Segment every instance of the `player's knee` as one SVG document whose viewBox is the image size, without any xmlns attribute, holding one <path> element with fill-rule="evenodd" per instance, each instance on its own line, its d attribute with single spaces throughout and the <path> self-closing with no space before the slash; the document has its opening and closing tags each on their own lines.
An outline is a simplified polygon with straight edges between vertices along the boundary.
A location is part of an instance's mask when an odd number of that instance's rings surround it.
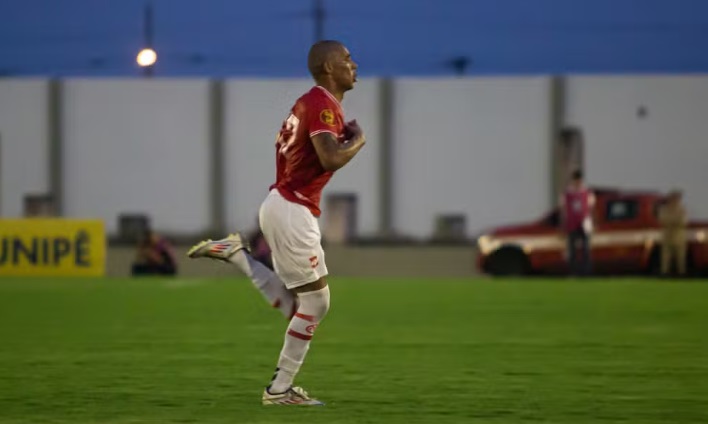
<svg viewBox="0 0 708 424">
<path fill-rule="evenodd" d="M 328 286 L 322 289 L 323 295 L 318 305 L 319 308 L 318 313 L 320 319 L 324 318 L 328 312 L 330 307 L 330 295 L 329 288 Z"/>
<path fill-rule="evenodd" d="M 328 312 L 330 307 L 330 294 L 329 287 L 327 286 L 315 292 L 317 294 L 313 298 L 314 302 L 313 303 L 314 314 L 320 321 L 324 318 Z"/>
<path fill-rule="evenodd" d="M 330 296 L 329 287 L 327 286 L 319 290 L 301 293 L 298 295 L 300 302 L 300 306 L 299 310 L 304 314 L 311 315 L 318 321 L 322 320 L 328 312 L 330 305 Z"/>
</svg>

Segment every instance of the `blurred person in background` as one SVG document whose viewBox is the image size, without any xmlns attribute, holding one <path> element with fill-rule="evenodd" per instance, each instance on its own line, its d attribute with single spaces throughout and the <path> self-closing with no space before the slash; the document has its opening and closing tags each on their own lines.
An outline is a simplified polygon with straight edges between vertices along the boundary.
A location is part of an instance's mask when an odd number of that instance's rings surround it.
<svg viewBox="0 0 708 424">
<path fill-rule="evenodd" d="M 136 259 L 132 267 L 132 276 L 148 276 L 152 275 L 163 276 L 169 276 L 176 275 L 177 271 L 177 266 L 172 247 L 168 241 L 148 228 L 143 234 L 137 248 Z"/>
<path fill-rule="evenodd" d="M 272 271 L 274 271 L 271 254 L 271 250 L 256 219 L 256 227 L 250 234 L 248 237 L 248 246 L 250 249 L 250 254 L 254 259 L 262 264 Z"/>
<path fill-rule="evenodd" d="M 592 213 L 595 202 L 595 197 L 591 190 L 585 186 L 583 171 L 577 170 L 571 174 L 571 178 L 567 188 L 560 198 L 561 226 L 565 232 L 567 239 L 567 256 L 571 275 L 583 276 L 591 274 L 590 240 L 593 228 Z"/>
<path fill-rule="evenodd" d="M 668 276 L 671 272 L 672 264 L 676 264 L 677 273 L 681 276 L 685 276 L 686 272 L 687 248 L 686 232 L 687 216 L 685 208 L 682 200 L 683 196 L 681 191 L 675 189 L 667 197 L 667 201 L 659 208 L 658 218 L 662 228 L 661 271 L 661 276 Z"/>
</svg>

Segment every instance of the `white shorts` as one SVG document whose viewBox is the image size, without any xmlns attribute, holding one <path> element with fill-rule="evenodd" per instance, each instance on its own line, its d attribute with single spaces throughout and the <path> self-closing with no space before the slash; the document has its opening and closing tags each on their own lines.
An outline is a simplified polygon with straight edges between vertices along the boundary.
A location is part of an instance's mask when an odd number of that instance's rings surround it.
<svg viewBox="0 0 708 424">
<path fill-rule="evenodd" d="M 273 265 L 277 274 L 285 284 L 287 288 L 291 289 L 317 281 L 328 274 L 324 259 L 324 253 L 321 243 L 321 235 L 318 222 L 307 207 L 287 200 L 276 189 L 272 189 L 262 204 L 259 211 L 259 220 L 262 231 L 272 253 Z"/>
</svg>

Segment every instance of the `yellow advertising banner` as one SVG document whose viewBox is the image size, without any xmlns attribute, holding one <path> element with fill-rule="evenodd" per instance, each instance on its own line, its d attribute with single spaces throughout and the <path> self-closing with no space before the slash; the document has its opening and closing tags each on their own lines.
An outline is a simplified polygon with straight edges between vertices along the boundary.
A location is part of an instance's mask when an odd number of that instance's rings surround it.
<svg viewBox="0 0 708 424">
<path fill-rule="evenodd" d="M 32 218 L 28 219 L 0 219 L 0 276 L 103 276 L 105 272 L 106 252 L 106 236 L 103 222 L 98 220 L 88 220 Z"/>
</svg>

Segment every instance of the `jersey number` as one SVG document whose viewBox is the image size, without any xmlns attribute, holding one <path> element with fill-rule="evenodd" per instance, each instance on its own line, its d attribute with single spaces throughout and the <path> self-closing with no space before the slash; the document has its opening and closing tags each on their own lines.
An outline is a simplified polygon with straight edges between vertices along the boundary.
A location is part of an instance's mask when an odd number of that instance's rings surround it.
<svg viewBox="0 0 708 424">
<path fill-rule="evenodd" d="M 294 115 L 290 114 L 287 119 L 283 122 L 282 126 L 277 138 L 276 143 L 278 147 L 278 152 L 281 154 L 286 154 L 288 150 L 295 141 L 295 138 L 300 120 Z"/>
</svg>

